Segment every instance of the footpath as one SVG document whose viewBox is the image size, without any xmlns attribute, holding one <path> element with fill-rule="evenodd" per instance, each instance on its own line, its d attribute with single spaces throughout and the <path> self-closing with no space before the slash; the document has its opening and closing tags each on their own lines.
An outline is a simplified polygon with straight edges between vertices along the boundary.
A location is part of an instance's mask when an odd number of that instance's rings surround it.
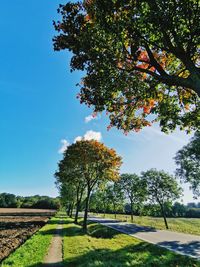
<svg viewBox="0 0 200 267">
<path fill-rule="evenodd" d="M 61 220 L 58 225 L 53 238 L 48 252 L 45 258 L 44 262 L 42 266 L 48 267 L 52 266 L 53 267 L 61 267 L 64 265 L 62 264 L 63 258 L 62 247 L 63 237 L 62 233 L 63 229 L 63 224 L 62 220 Z"/>
</svg>

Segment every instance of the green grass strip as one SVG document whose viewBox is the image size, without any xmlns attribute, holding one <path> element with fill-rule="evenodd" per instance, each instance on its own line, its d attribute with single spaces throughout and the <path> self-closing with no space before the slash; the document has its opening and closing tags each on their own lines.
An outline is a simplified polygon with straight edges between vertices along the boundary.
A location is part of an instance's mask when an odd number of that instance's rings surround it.
<svg viewBox="0 0 200 267">
<path fill-rule="evenodd" d="M 200 263 L 191 258 L 176 254 L 170 251 L 142 241 L 124 234 L 122 234 L 114 230 L 95 223 L 90 223 L 88 230 L 88 234 L 85 234 L 81 228 L 81 226 L 73 224 L 71 219 L 68 219 L 64 229 L 64 243 L 63 247 L 64 253 L 64 266 L 69 267 L 146 267 L 200 267 Z"/>
<path fill-rule="evenodd" d="M 169 227 L 169 230 L 182 233 L 200 235 L 200 219 L 196 218 L 169 218 L 167 219 Z M 148 226 L 153 227 L 157 229 L 166 230 L 163 218 L 158 217 L 142 216 L 134 216 L 134 218 L 133 223 L 144 226 Z M 130 215 L 118 214 L 117 215 L 116 219 L 124 221 L 131 222 L 131 220 Z M 106 213 L 105 218 L 110 218 L 114 219 L 115 218 L 114 214 L 107 214 Z M 103 214 L 99 214 L 91 213 L 91 215 L 103 217 L 105 216 Z"/>
<path fill-rule="evenodd" d="M 43 227 L 34 235 L 29 239 L 6 259 L 2 262 L 1 266 L 4 267 L 10 266 L 17 267 L 37 267 L 41 265 L 47 252 L 49 247 L 55 230 L 60 219 L 60 218 L 56 216 L 56 217 L 50 219 L 48 223 Z"/>
</svg>

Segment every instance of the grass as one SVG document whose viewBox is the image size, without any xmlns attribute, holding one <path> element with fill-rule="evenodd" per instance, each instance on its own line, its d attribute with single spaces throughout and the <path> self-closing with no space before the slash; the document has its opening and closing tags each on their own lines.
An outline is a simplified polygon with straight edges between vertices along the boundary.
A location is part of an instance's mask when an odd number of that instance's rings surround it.
<svg viewBox="0 0 200 267">
<path fill-rule="evenodd" d="M 64 242 L 63 246 L 64 258 L 64 266 L 69 267 L 132 267 L 130 266 L 140 267 L 200 267 L 200 263 L 187 257 L 179 255 L 165 249 L 153 245 L 139 240 L 124 234 L 122 234 L 114 230 L 95 223 L 90 223 L 88 229 L 88 234 L 84 233 L 80 225 L 73 224 L 71 219 L 67 219 L 64 230 Z"/>
<path fill-rule="evenodd" d="M 55 217 L 51 219 L 50 219 L 48 223 L 43 227 L 34 235 L 29 239 L 6 259 L 2 262 L 1 266 L 4 267 L 12 266 L 15 267 L 36 267 L 40 266 L 43 261 L 51 242 L 53 235 L 59 221 L 60 220 L 58 216 Z"/>
<path fill-rule="evenodd" d="M 188 234 L 193 234 L 200 235 L 200 219 L 192 218 L 169 218 L 167 219 L 169 227 L 169 230 Z M 166 230 L 164 223 L 163 218 L 144 216 L 134 216 L 134 218 L 133 223 L 138 224 L 144 226 L 149 226 L 157 229 Z M 119 220 L 131 222 L 131 220 L 130 215 L 118 214 L 117 215 L 117 219 Z M 114 214 L 106 214 L 105 217 L 114 219 L 115 218 Z M 102 214 L 98 214 L 98 216 L 103 217 L 105 216 Z M 90 214 L 97 216 L 97 214 L 93 213 Z"/>
</svg>

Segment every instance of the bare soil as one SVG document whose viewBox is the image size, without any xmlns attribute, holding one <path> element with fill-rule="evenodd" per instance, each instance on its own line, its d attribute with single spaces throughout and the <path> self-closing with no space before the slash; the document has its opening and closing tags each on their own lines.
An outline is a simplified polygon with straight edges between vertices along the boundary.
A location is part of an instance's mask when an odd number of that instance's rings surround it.
<svg viewBox="0 0 200 267">
<path fill-rule="evenodd" d="M 56 210 L 42 209 L 34 209 L 16 208 L 0 208 L 0 216 L 9 216 L 13 215 L 22 216 L 40 216 L 44 215 L 45 216 L 51 216 L 55 214 L 56 212 Z"/>
<path fill-rule="evenodd" d="M 13 251 L 23 243 L 31 236 L 43 226 L 44 226 L 47 221 L 48 221 L 49 217 L 41 216 L 0 216 L 0 262 L 6 257 Z"/>
</svg>

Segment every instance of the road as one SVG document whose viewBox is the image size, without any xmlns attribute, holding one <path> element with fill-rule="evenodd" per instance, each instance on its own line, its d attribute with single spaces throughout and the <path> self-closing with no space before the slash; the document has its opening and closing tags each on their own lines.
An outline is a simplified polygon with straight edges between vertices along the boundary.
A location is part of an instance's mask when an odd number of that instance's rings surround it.
<svg viewBox="0 0 200 267">
<path fill-rule="evenodd" d="M 139 225 L 123 222 L 117 220 L 101 218 L 97 217 L 90 216 L 88 220 L 99 223 L 103 225 L 114 229 L 118 231 L 129 235 L 135 237 L 139 239 L 168 249 L 180 254 L 186 255 L 195 258 L 200 259 L 200 236 L 174 232 L 167 230 L 158 230 L 153 228 L 140 226 Z"/>
</svg>

